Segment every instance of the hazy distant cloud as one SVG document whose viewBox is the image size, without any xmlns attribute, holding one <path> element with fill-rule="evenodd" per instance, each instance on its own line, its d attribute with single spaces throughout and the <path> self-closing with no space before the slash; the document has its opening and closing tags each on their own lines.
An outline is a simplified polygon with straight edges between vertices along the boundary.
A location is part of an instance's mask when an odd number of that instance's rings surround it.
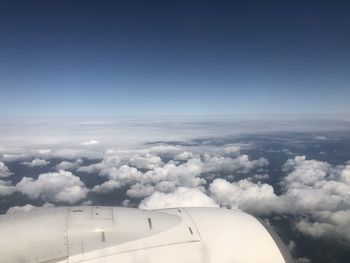
<svg viewBox="0 0 350 263">
<path fill-rule="evenodd" d="M 144 209 L 156 209 L 176 207 L 218 207 L 214 200 L 196 188 L 179 187 L 172 193 L 165 193 L 155 192 L 150 196 L 142 201 L 139 206 L 139 208 Z"/>
<path fill-rule="evenodd" d="M 325 136 L 315 136 L 314 139 L 317 140 L 327 140 L 327 137 Z"/>
<path fill-rule="evenodd" d="M 74 175 L 70 172 L 64 171 L 58 171 L 60 172 L 40 174 L 37 180 L 27 177 L 23 177 L 21 181 L 16 185 L 16 189 L 29 197 L 29 198 L 34 199 L 40 198 L 41 199 L 54 202 L 64 202 L 72 204 L 86 197 L 88 191 L 84 184 L 80 179 L 80 178 Z"/>
<path fill-rule="evenodd" d="M 99 144 L 99 141 L 95 140 L 91 140 L 89 141 L 85 141 L 81 143 L 81 145 L 86 146 Z"/>
<path fill-rule="evenodd" d="M 36 167 L 45 166 L 49 164 L 50 162 L 44 159 L 41 159 L 37 158 L 35 159 L 30 162 L 23 162 L 21 163 L 29 167 Z"/>
<path fill-rule="evenodd" d="M 9 171 L 9 170 L 7 166 L 2 162 L 0 160 L 0 178 L 10 177 L 9 176 L 11 175 L 13 174 Z"/>
<path fill-rule="evenodd" d="M 258 181 L 266 180 L 270 178 L 271 177 L 267 174 L 257 174 L 253 176 L 252 175 L 252 179 L 254 179 Z"/>
</svg>

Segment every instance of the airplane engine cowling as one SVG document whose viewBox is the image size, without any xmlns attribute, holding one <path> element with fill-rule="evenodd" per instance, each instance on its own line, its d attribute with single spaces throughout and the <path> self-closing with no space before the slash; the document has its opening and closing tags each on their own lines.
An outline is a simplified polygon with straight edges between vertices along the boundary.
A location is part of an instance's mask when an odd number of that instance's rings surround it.
<svg viewBox="0 0 350 263">
<path fill-rule="evenodd" d="M 148 211 L 131 208 L 94 206 L 81 206 L 77 207 L 49 208 L 38 208 L 30 211 L 4 215 L 0 215 L 0 254 L 1 262 L 7 263 L 71 263 L 75 262 L 98 263 L 138 263 L 142 262 L 159 263 L 167 262 L 198 263 L 291 263 L 292 259 L 289 253 L 274 231 L 258 219 L 246 213 L 216 208 L 177 208 Z"/>
</svg>

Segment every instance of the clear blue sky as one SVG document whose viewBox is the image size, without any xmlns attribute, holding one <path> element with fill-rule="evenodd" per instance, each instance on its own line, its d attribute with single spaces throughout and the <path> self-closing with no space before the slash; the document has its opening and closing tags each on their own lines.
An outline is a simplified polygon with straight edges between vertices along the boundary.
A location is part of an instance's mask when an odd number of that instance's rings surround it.
<svg viewBox="0 0 350 263">
<path fill-rule="evenodd" d="M 305 114 L 324 113 L 350 113 L 350 1 L 149 1 L 0 1 L 0 117 L 26 116 L 167 115 L 221 114 L 268 114 L 291 113 Z"/>
</svg>

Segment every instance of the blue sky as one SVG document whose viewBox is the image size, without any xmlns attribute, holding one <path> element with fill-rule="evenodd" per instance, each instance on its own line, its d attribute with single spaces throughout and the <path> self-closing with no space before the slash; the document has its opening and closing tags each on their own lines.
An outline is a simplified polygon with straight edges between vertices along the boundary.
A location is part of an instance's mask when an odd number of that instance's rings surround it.
<svg viewBox="0 0 350 263">
<path fill-rule="evenodd" d="M 256 114 L 307 114 L 348 113 L 350 109 L 348 101 L 350 97 L 350 4 L 344 1 L 232 1 L 64 1 L 0 1 L 0 117 L 25 116 L 33 117 L 40 116 L 159 115 Z"/>
</svg>

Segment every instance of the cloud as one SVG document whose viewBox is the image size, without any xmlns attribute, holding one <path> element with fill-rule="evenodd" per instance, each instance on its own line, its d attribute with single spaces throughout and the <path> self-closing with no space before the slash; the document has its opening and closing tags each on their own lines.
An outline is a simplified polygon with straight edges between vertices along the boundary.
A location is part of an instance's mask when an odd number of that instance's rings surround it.
<svg viewBox="0 0 350 263">
<path fill-rule="evenodd" d="M 11 185 L 11 181 L 8 181 L 0 180 L 0 196 L 5 196 L 13 194 L 16 190 L 16 188 L 15 187 Z"/>
<path fill-rule="evenodd" d="M 271 211 L 284 211 L 283 204 L 279 198 L 274 192 L 273 187 L 267 184 L 253 183 L 246 179 L 231 183 L 223 179 L 218 178 L 213 181 L 209 186 L 210 196 L 221 206 L 235 209 L 239 209 L 259 215 L 265 215 L 271 213 Z"/>
<path fill-rule="evenodd" d="M 248 155 L 240 155 L 234 158 L 230 157 L 218 156 L 213 156 L 205 154 L 203 158 L 204 167 L 203 168 L 204 172 L 223 173 L 221 172 L 229 173 L 233 173 L 235 172 L 245 174 L 249 173 L 251 170 L 264 167 L 268 165 L 268 160 L 264 158 L 260 158 L 256 160 L 249 160 Z"/>
<path fill-rule="evenodd" d="M 7 210 L 7 214 L 12 214 L 20 212 L 27 212 L 32 210 L 36 208 L 37 208 L 37 207 L 30 204 L 27 204 L 23 206 L 17 206 L 11 207 Z"/>
<path fill-rule="evenodd" d="M 9 170 L 7 166 L 2 162 L 0 160 L 0 178 L 10 177 L 9 176 L 11 175 L 13 174 L 9 171 Z"/>
<path fill-rule="evenodd" d="M 113 169 L 117 169 L 122 166 L 126 165 L 134 167 L 138 169 L 146 169 L 146 170 L 155 168 L 163 163 L 160 157 L 152 155 L 147 152 L 143 151 L 131 152 L 125 151 L 127 152 L 119 152 L 111 156 L 107 155 L 107 156 L 103 158 L 102 162 L 99 163 L 81 167 L 77 170 L 80 172 L 91 173 L 96 173 L 100 172 L 108 175 L 108 170 Z"/>
<path fill-rule="evenodd" d="M 55 166 L 57 171 L 62 170 L 75 170 L 79 168 L 82 164 L 83 163 L 82 159 L 79 159 L 75 161 L 63 161 Z"/>
<path fill-rule="evenodd" d="M 285 189 L 283 196 L 290 212 L 295 214 L 304 215 L 296 224 L 296 228 L 303 233 L 317 237 L 325 235 L 334 235 L 342 236 L 350 240 L 350 164 L 333 166 L 327 163 L 314 160 L 306 160 L 305 156 L 298 156 L 293 159 L 288 160 L 284 166 L 284 170 L 289 172 L 283 182 Z"/>
<path fill-rule="evenodd" d="M 23 212 L 27 212 L 32 210 L 38 207 L 30 204 L 27 204 L 23 206 L 17 206 L 11 207 L 7 210 L 7 214 L 13 214 Z M 41 207 L 54 207 L 56 206 L 50 203 L 46 203 Z"/>
<path fill-rule="evenodd" d="M 214 200 L 196 188 L 179 187 L 172 193 L 165 193 L 155 192 L 150 196 L 142 201 L 139 206 L 139 208 L 144 209 L 156 209 L 176 207 L 218 207 Z"/>
<path fill-rule="evenodd" d="M 22 193 L 26 195 L 31 199 L 35 199 L 40 198 L 40 199 L 54 202 L 64 202 L 72 204 L 80 200 L 84 199 L 87 195 L 88 190 L 80 179 L 80 178 L 74 175 L 70 172 L 64 171 L 62 170 L 58 172 L 41 174 L 40 174 L 37 180 L 27 177 L 23 177 L 21 181 L 16 185 L 16 189 Z"/>
<path fill-rule="evenodd" d="M 236 209 L 240 209 L 258 215 L 283 214 L 288 214 L 296 216 L 295 226 L 297 230 L 311 236 L 318 237 L 325 235 L 337 235 L 350 240 L 350 166 L 348 163 L 344 165 L 333 166 L 327 163 L 316 160 L 307 160 L 305 156 L 296 156 L 295 158 L 287 160 L 282 168 L 286 175 L 281 181 L 282 189 L 282 193 L 277 195 L 271 185 L 260 183 L 253 183 L 249 178 L 240 180 L 236 182 L 229 182 L 224 179 L 215 179 L 209 186 L 209 195 L 221 206 Z"/>
<path fill-rule="evenodd" d="M 37 158 L 35 159 L 30 162 L 23 162 L 21 163 L 29 167 L 35 167 L 46 166 L 51 162 L 44 160 L 46 159 L 41 159 Z"/>
<path fill-rule="evenodd" d="M 140 180 L 142 173 L 135 168 L 127 165 L 123 165 L 120 167 L 110 167 L 103 169 L 100 171 L 100 175 L 105 176 L 109 178 L 109 180 L 100 185 L 95 186 L 93 189 L 94 192 L 107 193 L 113 191 L 114 189 L 118 189 L 128 184 L 131 184 L 136 182 Z"/>
<path fill-rule="evenodd" d="M 325 179 L 325 178 L 330 171 L 331 167 L 328 163 L 315 160 L 306 160 L 306 156 L 297 156 L 293 159 L 289 159 L 283 166 L 283 172 L 290 172 L 286 178 L 284 179 L 286 184 L 290 187 L 295 187 L 309 185 L 313 185 L 321 180 Z"/>
<path fill-rule="evenodd" d="M 93 191 L 101 193 L 106 193 L 123 187 L 127 187 L 126 193 L 129 197 L 136 198 L 141 198 L 151 195 L 154 191 L 168 193 L 173 192 L 179 187 L 184 187 L 193 188 L 202 186 L 206 183 L 205 174 L 209 173 L 216 175 L 223 173 L 240 173 L 245 174 L 255 169 L 259 169 L 265 167 L 268 163 L 267 159 L 261 158 L 254 160 L 250 160 L 248 155 L 237 155 L 239 146 L 230 145 L 226 147 L 234 147 L 226 151 L 216 147 L 212 148 L 206 146 L 204 152 L 202 146 L 200 150 L 193 147 L 159 145 L 144 149 L 129 151 L 112 151 L 107 154 L 101 162 L 86 166 L 81 167 L 76 171 L 88 173 L 95 173 L 108 178 L 108 180 L 100 185 L 94 186 Z M 235 157 L 226 156 L 227 153 L 231 154 L 235 152 Z"/>
<path fill-rule="evenodd" d="M 334 211 L 339 210 L 341 206 L 350 207 L 350 165 L 339 165 L 334 167 L 327 163 L 314 160 L 306 160 L 305 156 L 296 156 L 295 158 L 287 161 L 283 167 L 283 169 L 290 173 L 284 178 L 283 183 L 285 190 L 284 196 L 289 202 L 289 207 L 296 213 L 303 211 L 303 212 L 312 213 L 318 211 Z"/>
<path fill-rule="evenodd" d="M 85 141 L 81 143 L 81 145 L 86 146 L 94 145 L 99 144 L 99 141 L 95 140 L 91 140 L 89 141 Z"/>
<path fill-rule="evenodd" d="M 266 180 L 270 178 L 271 177 L 267 174 L 257 174 L 253 176 L 252 179 L 254 179 L 258 181 Z"/>
<path fill-rule="evenodd" d="M 317 140 L 327 140 L 327 137 L 325 136 L 315 136 L 314 139 Z"/>
</svg>

